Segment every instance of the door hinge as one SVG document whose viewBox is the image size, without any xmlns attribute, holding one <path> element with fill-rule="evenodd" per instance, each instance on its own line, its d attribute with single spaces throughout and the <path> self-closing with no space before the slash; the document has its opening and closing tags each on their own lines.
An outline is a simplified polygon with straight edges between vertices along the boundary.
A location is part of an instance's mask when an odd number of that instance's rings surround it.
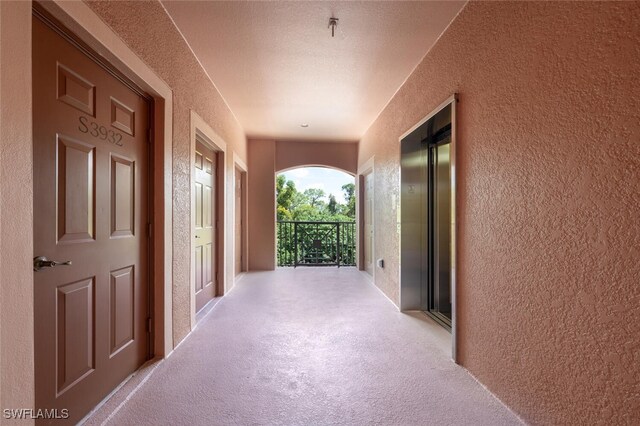
<svg viewBox="0 0 640 426">
<path fill-rule="evenodd" d="M 147 237 L 150 238 L 152 237 L 153 227 L 152 228 L 152 223 L 148 223 L 147 226 Z"/>
<path fill-rule="evenodd" d="M 153 130 L 152 128 L 148 128 L 147 131 L 147 143 L 151 143 L 153 139 Z"/>
<path fill-rule="evenodd" d="M 150 317 L 148 317 L 146 323 L 146 332 L 149 333 L 153 330 L 153 319 Z"/>
</svg>

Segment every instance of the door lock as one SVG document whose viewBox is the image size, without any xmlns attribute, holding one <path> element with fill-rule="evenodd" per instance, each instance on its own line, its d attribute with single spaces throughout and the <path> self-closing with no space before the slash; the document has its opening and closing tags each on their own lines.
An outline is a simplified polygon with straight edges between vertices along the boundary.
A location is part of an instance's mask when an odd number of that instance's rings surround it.
<svg viewBox="0 0 640 426">
<path fill-rule="evenodd" d="M 72 264 L 71 260 L 62 262 L 50 260 L 43 256 L 39 256 L 34 258 L 34 264 L 33 271 L 39 271 L 44 268 L 52 268 L 58 266 L 71 266 Z"/>
</svg>

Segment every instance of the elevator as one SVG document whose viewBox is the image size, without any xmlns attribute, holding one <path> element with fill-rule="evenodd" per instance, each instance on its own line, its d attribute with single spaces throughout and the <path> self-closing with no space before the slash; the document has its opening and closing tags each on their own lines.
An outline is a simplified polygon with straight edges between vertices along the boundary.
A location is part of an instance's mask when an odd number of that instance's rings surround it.
<svg viewBox="0 0 640 426">
<path fill-rule="evenodd" d="M 401 293 L 400 302 L 402 310 L 421 310 L 448 330 L 453 330 L 454 314 L 455 280 L 455 187 L 454 149 L 455 98 L 451 98 L 414 127 L 401 138 L 401 268 Z"/>
</svg>

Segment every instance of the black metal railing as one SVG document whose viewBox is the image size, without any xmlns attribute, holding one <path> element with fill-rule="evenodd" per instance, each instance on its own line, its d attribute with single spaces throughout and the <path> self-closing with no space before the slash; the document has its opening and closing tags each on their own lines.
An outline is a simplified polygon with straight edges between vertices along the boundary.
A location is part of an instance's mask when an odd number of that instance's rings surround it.
<svg viewBox="0 0 640 426">
<path fill-rule="evenodd" d="M 315 222 L 277 221 L 277 266 L 356 266 L 356 245 L 355 222 Z"/>
</svg>

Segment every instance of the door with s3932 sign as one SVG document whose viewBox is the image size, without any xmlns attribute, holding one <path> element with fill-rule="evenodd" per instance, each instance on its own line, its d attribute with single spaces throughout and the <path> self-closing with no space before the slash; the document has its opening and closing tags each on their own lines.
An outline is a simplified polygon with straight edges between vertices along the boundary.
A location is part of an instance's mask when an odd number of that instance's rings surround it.
<svg viewBox="0 0 640 426">
<path fill-rule="evenodd" d="M 147 99 L 90 56 L 90 52 L 47 18 L 36 13 L 33 19 L 34 227 L 35 382 L 36 408 L 66 410 L 68 423 L 77 423 L 106 396 L 149 358 L 149 331 L 147 327 L 149 314 L 148 253 L 148 154 L 149 103 Z"/>
</svg>

